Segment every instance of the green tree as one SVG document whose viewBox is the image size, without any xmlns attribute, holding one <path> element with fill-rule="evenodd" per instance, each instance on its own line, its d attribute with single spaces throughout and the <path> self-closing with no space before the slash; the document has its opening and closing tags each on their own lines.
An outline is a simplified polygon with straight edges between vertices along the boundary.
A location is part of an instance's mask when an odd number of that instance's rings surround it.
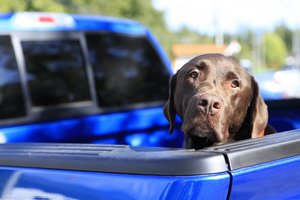
<svg viewBox="0 0 300 200">
<path fill-rule="evenodd" d="M 58 0 L 48 0 L 50 1 L 38 0 L 0 0 L 0 12 L 8 12 L 27 11 L 46 11 L 65 12 L 67 11 L 67 7 L 62 3 Z"/>
<path fill-rule="evenodd" d="M 279 35 L 273 32 L 269 32 L 271 33 L 266 33 L 263 38 L 265 48 L 265 52 L 266 62 L 267 67 L 277 68 L 283 65 L 285 61 L 285 59 L 287 55 L 287 49 L 283 40 Z"/>
<path fill-rule="evenodd" d="M 287 27 L 283 22 L 282 24 L 275 27 L 275 33 L 277 33 L 283 40 L 287 48 L 288 53 L 289 52 L 292 52 L 293 33 L 291 29 Z"/>
<path fill-rule="evenodd" d="M 253 46 L 254 34 L 252 30 L 248 30 L 248 29 L 242 32 L 237 36 L 237 40 L 238 40 L 242 47 L 241 51 L 238 55 L 238 58 L 246 58 L 252 60 L 252 52 Z"/>
<path fill-rule="evenodd" d="M 173 31 L 175 41 L 178 43 L 191 44 L 204 44 L 213 43 L 213 38 L 208 35 L 204 34 L 201 34 L 196 31 L 192 30 L 189 28 L 185 26 L 183 26 L 178 30 L 174 32 Z"/>
</svg>

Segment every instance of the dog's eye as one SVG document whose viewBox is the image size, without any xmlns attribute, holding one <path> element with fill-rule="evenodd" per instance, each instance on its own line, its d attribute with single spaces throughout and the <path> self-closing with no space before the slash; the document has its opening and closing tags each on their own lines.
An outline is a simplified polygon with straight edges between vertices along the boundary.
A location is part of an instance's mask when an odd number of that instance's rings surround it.
<svg viewBox="0 0 300 200">
<path fill-rule="evenodd" d="M 199 73 L 195 71 L 192 72 L 192 74 L 191 72 L 189 76 L 193 78 L 194 79 L 196 79 L 198 77 Z"/>
<path fill-rule="evenodd" d="M 236 88 L 240 86 L 240 82 L 237 80 L 233 80 L 231 84 L 232 89 L 233 88 Z"/>
</svg>

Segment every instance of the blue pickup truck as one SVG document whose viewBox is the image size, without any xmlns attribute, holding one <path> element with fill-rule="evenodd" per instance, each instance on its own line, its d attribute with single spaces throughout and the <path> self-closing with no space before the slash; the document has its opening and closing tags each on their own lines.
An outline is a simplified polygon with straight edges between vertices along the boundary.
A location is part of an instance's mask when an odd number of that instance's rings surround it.
<svg viewBox="0 0 300 200">
<path fill-rule="evenodd" d="M 18 13 L 0 14 L 0 199 L 171 199 L 183 199 L 187 200 L 210 199 L 300 199 L 300 129 L 300 99 L 268 100 L 270 122 L 279 133 L 259 139 L 251 139 L 223 145 L 196 150 L 182 148 L 183 135 L 179 129 L 180 123 L 179 118 L 173 135 L 168 135 L 168 123 L 162 112 L 162 106 L 168 95 L 168 81 L 172 72 L 169 61 L 157 41 L 147 28 L 135 21 L 98 16 L 76 15 L 53 13 L 41 13 L 20 12 Z"/>
</svg>

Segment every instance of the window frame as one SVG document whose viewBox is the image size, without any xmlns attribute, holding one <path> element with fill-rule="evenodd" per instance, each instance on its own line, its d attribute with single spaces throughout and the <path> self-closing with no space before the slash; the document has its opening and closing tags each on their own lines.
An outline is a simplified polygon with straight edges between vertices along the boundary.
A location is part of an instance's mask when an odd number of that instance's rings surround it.
<svg viewBox="0 0 300 200">
<path fill-rule="evenodd" d="M 27 115 L 28 114 L 27 99 L 26 93 L 24 91 L 24 82 L 22 72 L 20 68 L 20 66 L 18 56 L 18 51 L 17 53 L 15 46 L 16 48 L 16 41 L 14 36 L 15 35 L 9 32 L 2 32 L 1 31 L 0 36 L 6 36 L 10 38 L 12 47 L 13 48 L 12 50 L 14 53 L 16 61 L 17 66 L 16 66 L 19 73 L 20 83 L 21 92 L 23 97 L 24 102 L 24 115 L 20 116 L 13 117 L 5 119 L 0 119 L 0 126 L 2 123 L 1 124 L 2 120 L 5 124 L 8 121 L 17 121 L 17 122 L 21 119 L 25 118 Z"/>
</svg>

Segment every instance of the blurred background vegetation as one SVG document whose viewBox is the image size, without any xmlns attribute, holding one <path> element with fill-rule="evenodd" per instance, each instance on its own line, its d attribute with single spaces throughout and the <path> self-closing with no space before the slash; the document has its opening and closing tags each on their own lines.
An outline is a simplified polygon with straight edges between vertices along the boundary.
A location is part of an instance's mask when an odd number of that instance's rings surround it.
<svg viewBox="0 0 300 200">
<path fill-rule="evenodd" d="M 0 12 L 33 11 L 38 11 L 61 12 L 70 13 L 91 14 L 104 15 L 129 18 L 136 20 L 147 26 L 161 43 L 171 59 L 172 57 L 171 48 L 172 44 L 212 44 L 215 40 L 214 36 L 199 33 L 186 27 L 183 27 L 176 31 L 170 31 L 164 19 L 164 13 L 155 9 L 152 4 L 151 0 L 114 0 L 112 1 L 106 0 L 24 0 L 0 0 Z M 237 40 L 243 48 L 235 57 L 246 59 L 253 61 L 259 50 L 260 54 L 258 55 L 263 57 L 263 61 L 258 64 L 266 68 L 278 68 L 285 64 L 287 56 L 293 54 L 293 32 L 283 23 L 278 25 L 272 32 L 264 33 L 258 33 L 253 30 L 244 29 L 233 35 L 225 34 L 223 35 L 225 44 L 229 44 L 231 40 Z"/>
</svg>

